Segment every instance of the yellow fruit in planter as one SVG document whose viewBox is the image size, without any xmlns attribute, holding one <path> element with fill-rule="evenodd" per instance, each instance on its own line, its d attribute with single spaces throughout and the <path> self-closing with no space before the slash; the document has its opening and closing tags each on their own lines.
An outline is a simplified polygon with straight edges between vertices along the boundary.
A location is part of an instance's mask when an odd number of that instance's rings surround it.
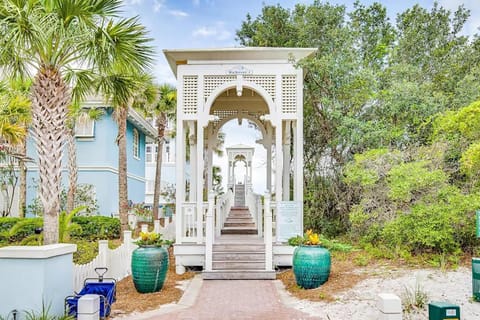
<svg viewBox="0 0 480 320">
<path fill-rule="evenodd" d="M 150 233 L 149 236 L 149 240 L 152 241 L 156 241 L 158 238 L 158 234 L 156 233 Z"/>
<path fill-rule="evenodd" d="M 307 237 L 308 237 L 313 234 L 313 230 L 312 229 L 308 229 L 306 232 Z"/>
<path fill-rule="evenodd" d="M 144 232 L 140 232 L 140 237 L 142 241 L 147 241 L 149 238 L 149 234 Z"/>
</svg>

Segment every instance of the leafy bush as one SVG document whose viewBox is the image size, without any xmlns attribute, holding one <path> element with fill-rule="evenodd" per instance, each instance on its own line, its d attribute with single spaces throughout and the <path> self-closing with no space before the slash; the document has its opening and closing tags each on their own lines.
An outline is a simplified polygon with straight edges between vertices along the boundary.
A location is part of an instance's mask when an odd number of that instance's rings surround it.
<svg viewBox="0 0 480 320">
<path fill-rule="evenodd" d="M 20 220 L 20 218 L 14 217 L 0 217 L 0 241 L 3 241 L 8 240 L 8 233 L 11 228 Z"/>
<path fill-rule="evenodd" d="M 2 238 L 10 242 L 19 242 L 28 237 L 35 235 L 35 229 L 43 227 L 43 221 L 41 218 L 3 218 L 0 220 L 6 219 L 10 219 L 3 223 L 0 222 L 2 225 L 0 234 L 0 238 Z M 8 229 L 2 229 L 8 226 L 11 227 Z M 16 219 L 12 221 L 11 219 Z"/>
<path fill-rule="evenodd" d="M 77 230 L 72 230 L 71 237 L 79 239 L 91 240 L 104 239 L 114 239 L 120 237 L 120 232 L 121 228 L 119 219 L 103 216 L 92 216 L 88 217 L 80 216 L 76 216 L 72 218 L 72 222 L 77 224 L 82 228 Z"/>
<path fill-rule="evenodd" d="M 77 246 L 77 251 L 73 253 L 73 262 L 76 264 L 84 264 L 88 263 L 94 259 L 98 254 L 98 242 L 96 241 L 82 240 L 75 240 L 74 242 Z"/>
</svg>

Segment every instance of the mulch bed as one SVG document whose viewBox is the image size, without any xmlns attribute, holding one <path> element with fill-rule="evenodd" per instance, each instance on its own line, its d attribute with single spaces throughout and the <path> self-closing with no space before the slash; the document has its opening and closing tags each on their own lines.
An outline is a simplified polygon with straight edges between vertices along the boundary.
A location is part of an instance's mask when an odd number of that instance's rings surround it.
<svg viewBox="0 0 480 320">
<path fill-rule="evenodd" d="M 177 288 L 177 282 L 193 278 L 195 274 L 194 272 L 187 272 L 182 275 L 175 274 L 175 260 L 172 248 L 169 248 L 169 267 L 163 288 L 159 292 L 151 293 L 139 293 L 135 290 L 131 275 L 117 283 L 117 299 L 112 308 L 111 316 L 119 316 L 132 313 L 133 312 L 143 312 L 159 308 L 162 305 L 170 303 L 178 302 L 183 295 L 183 291 Z"/>
</svg>

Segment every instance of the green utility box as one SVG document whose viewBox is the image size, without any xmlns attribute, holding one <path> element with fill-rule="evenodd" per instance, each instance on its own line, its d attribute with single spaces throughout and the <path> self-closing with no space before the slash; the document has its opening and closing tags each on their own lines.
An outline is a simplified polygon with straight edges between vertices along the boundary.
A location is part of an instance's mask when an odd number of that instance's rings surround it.
<svg viewBox="0 0 480 320">
<path fill-rule="evenodd" d="M 472 258 L 472 288 L 473 296 L 474 300 L 479 301 L 480 301 L 480 258 Z"/>
<path fill-rule="evenodd" d="M 444 320 L 448 319 L 453 320 L 460 320 L 460 307 L 452 304 L 448 302 L 432 302 L 428 304 L 429 316 L 429 320 Z"/>
</svg>

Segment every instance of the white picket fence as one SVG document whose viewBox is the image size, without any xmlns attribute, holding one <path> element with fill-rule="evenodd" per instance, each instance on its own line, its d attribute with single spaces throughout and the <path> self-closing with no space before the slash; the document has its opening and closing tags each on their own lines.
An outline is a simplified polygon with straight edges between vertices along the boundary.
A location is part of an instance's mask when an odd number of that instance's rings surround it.
<svg viewBox="0 0 480 320">
<path fill-rule="evenodd" d="M 79 292 L 83 287 L 86 278 L 99 278 L 95 272 L 95 268 L 109 268 L 104 277 L 109 278 L 113 278 L 119 281 L 131 274 L 131 260 L 132 252 L 138 247 L 133 242 L 137 239 L 132 239 L 132 231 L 124 231 L 123 244 L 115 249 L 108 249 L 108 240 L 99 240 L 99 254 L 90 263 L 79 265 L 73 264 L 73 288 L 75 292 Z M 153 232 L 161 233 L 163 238 L 169 240 L 174 240 L 175 220 L 175 216 L 169 217 L 164 217 L 160 218 L 163 222 L 163 228 L 158 220 L 154 220 L 154 225 Z M 148 224 L 142 224 L 141 228 L 143 232 L 148 231 Z"/>
<path fill-rule="evenodd" d="M 99 240 L 99 253 L 95 259 L 86 264 L 79 265 L 73 264 L 73 287 L 74 291 L 78 292 L 82 289 L 86 278 L 97 278 L 98 276 L 95 272 L 95 268 L 104 267 L 108 268 L 108 272 L 103 277 L 114 278 L 118 281 L 126 277 L 131 274 L 131 256 L 133 251 L 137 246 L 133 243 L 131 231 L 124 231 L 124 237 L 123 244 L 114 250 L 108 248 L 108 240 Z"/>
</svg>

